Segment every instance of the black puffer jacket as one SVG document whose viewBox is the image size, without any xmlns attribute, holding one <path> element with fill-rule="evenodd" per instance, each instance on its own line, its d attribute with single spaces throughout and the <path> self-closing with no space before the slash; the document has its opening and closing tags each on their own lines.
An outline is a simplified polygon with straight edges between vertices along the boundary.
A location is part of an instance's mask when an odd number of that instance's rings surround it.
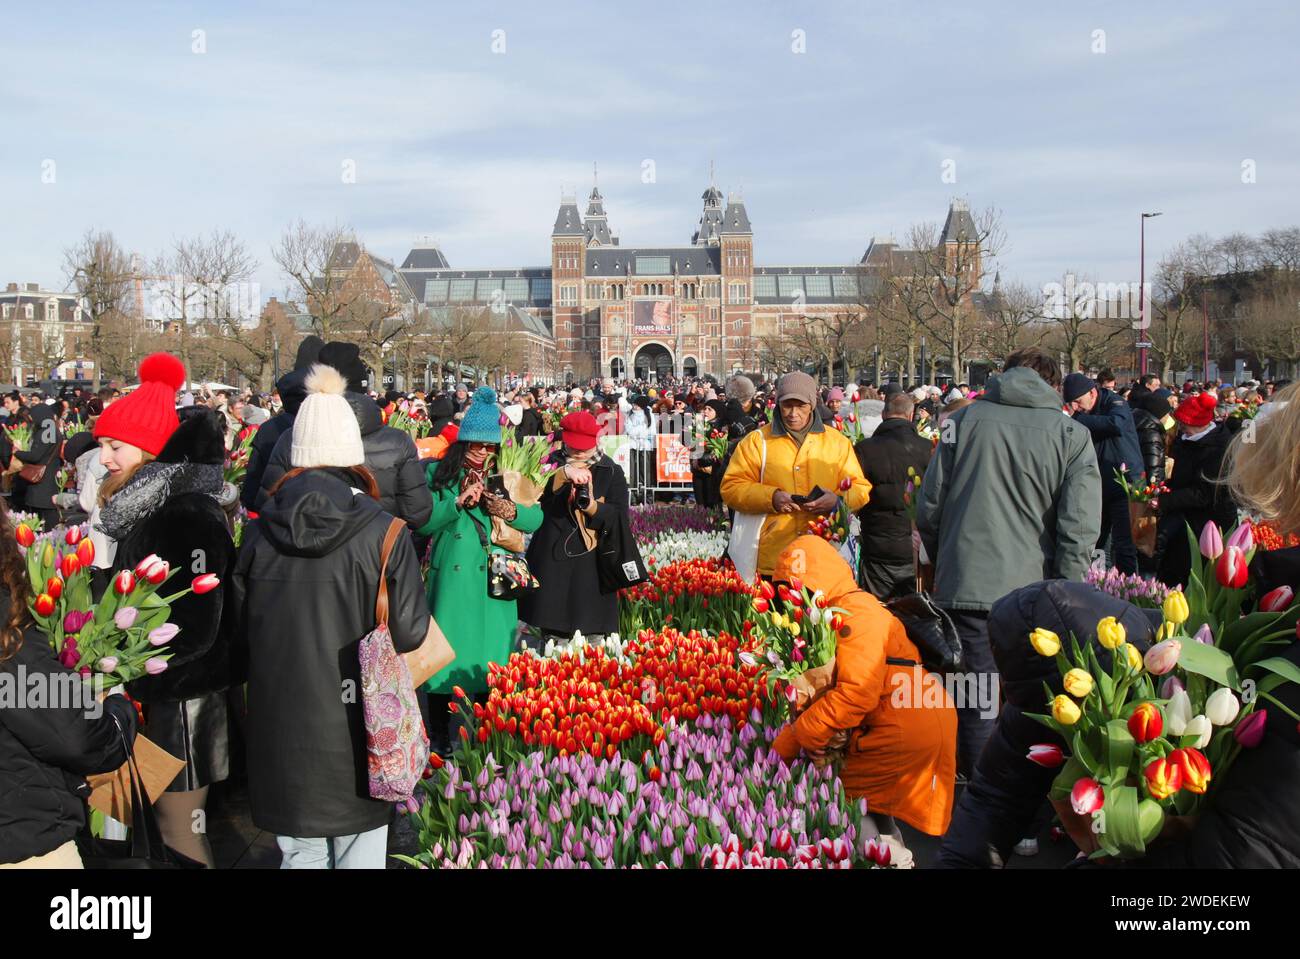
<svg viewBox="0 0 1300 959">
<path fill-rule="evenodd" d="M 391 820 L 393 805 L 369 798 L 364 724 L 359 691 L 358 642 L 374 628 L 381 546 L 392 519 L 375 501 L 351 491 L 348 477 L 332 470 L 311 470 L 287 482 L 248 527 L 234 579 L 241 594 L 249 661 L 247 743 L 252 819 L 257 826 L 280 835 L 307 837 L 349 835 L 378 828 Z M 387 567 L 390 633 L 399 654 L 419 648 L 427 632 L 429 617 L 418 561 L 409 536 L 398 537 Z"/>
<path fill-rule="evenodd" d="M 159 508 L 136 525 L 119 540 L 112 571 L 131 570 L 148 555 L 155 554 L 179 571 L 165 589 L 166 594 L 184 589 L 197 574 L 215 573 L 222 585 L 202 595 L 191 593 L 173 603 L 169 621 L 181 629 L 166 650 L 173 655 L 164 674 L 141 677 L 130 684 L 131 695 L 142 702 L 175 702 L 222 690 L 242 682 L 241 666 L 232 660 L 231 638 L 236 628 L 233 611 L 228 604 L 229 582 L 235 559 L 235 549 L 225 513 L 214 497 L 203 493 L 187 492 L 169 497 Z M 163 463 L 221 464 L 225 459 L 219 414 L 200 408 L 189 414 L 168 440 L 156 460 Z"/>
<path fill-rule="evenodd" d="M 137 715 L 123 696 L 108 696 L 97 710 L 93 694 L 82 704 L 65 695 L 83 684 L 80 678 L 59 663 L 43 634 L 33 627 L 27 629 L 18 653 L 0 666 L 0 863 L 11 863 L 49 853 L 73 838 L 85 822 L 85 798 L 90 794 L 83 777 L 119 768 L 127 758 L 119 728 L 124 732 L 126 743 L 134 743 Z M 8 620 L 8 595 L 0 600 L 0 622 Z M 40 702 L 27 698 L 38 684 L 46 699 Z"/>
<path fill-rule="evenodd" d="M 281 397 L 283 411 L 270 419 L 259 428 L 252 445 L 240 500 L 249 511 L 255 511 L 263 474 L 276 443 L 281 435 L 290 431 L 299 408 L 306 397 L 306 379 L 311 367 L 317 360 L 324 341 L 310 334 L 298 346 L 294 369 L 280 377 L 276 385 Z"/>
<path fill-rule="evenodd" d="M 1130 642 L 1145 653 L 1160 623 L 1159 611 L 1142 609 L 1078 581 L 1050 580 L 1019 588 L 993 604 L 989 622 L 989 637 L 1001 680 L 1003 703 L 995 728 L 978 761 L 973 776 L 956 807 L 936 863 L 947 868 L 1001 868 L 1014 845 L 1026 835 L 1055 778 L 1056 770 L 1042 768 L 1026 758 L 1030 745 L 1049 742 L 1066 747 L 1061 738 L 1024 713 L 1046 713 L 1045 681 L 1056 694 L 1062 692 L 1062 680 L 1054 658 L 1040 656 L 1029 643 L 1029 634 L 1037 627 L 1049 629 L 1065 639 L 1072 633 L 1082 642 L 1093 642 L 1102 668 L 1110 669 L 1111 653 L 1096 643 L 1095 630 L 1098 620 L 1112 615 L 1124 625 Z"/>
<path fill-rule="evenodd" d="M 1143 408 L 1135 407 L 1132 412 L 1144 469 L 1150 483 L 1165 482 L 1165 472 L 1167 445 L 1167 433 L 1162 422 L 1149 411 Z"/>
<path fill-rule="evenodd" d="M 910 467 L 919 475 L 924 473 L 932 454 L 932 444 L 916 432 L 909 419 L 889 418 L 882 421 L 872 436 L 863 439 L 856 444 L 855 451 L 864 474 L 871 484 L 870 500 L 858 514 L 861 521 L 863 555 L 874 560 L 903 563 L 912 561 L 911 524 L 903 499 Z"/>
<path fill-rule="evenodd" d="M 427 522 L 432 511 L 432 499 L 414 442 L 407 433 L 384 425 L 378 405 L 367 395 L 348 391 L 345 395 L 358 421 L 364 446 L 364 465 L 374 476 L 380 491 L 380 505 L 385 511 L 403 519 L 414 529 Z M 255 511 L 264 508 L 268 492 L 291 467 L 292 430 L 278 438 L 262 478 L 262 487 L 256 502 Z"/>
</svg>

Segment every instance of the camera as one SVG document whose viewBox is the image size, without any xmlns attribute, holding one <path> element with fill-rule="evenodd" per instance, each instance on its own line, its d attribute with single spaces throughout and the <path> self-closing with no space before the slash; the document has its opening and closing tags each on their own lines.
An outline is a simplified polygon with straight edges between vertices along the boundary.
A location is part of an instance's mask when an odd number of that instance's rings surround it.
<svg viewBox="0 0 1300 959">
<path fill-rule="evenodd" d="M 591 492 L 589 486 L 584 485 L 577 487 L 575 494 L 575 504 L 578 509 L 584 511 L 590 507 L 591 501 Z"/>
</svg>

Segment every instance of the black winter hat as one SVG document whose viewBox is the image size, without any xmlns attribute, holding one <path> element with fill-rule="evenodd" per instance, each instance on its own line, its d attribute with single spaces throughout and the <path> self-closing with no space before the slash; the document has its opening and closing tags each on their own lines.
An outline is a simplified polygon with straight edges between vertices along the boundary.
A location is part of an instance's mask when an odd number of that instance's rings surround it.
<svg viewBox="0 0 1300 959">
<path fill-rule="evenodd" d="M 319 355 L 325 344 L 321 338 L 313 334 L 305 337 L 298 347 L 295 361 L 294 370 L 306 371 L 319 360 Z"/>
<path fill-rule="evenodd" d="M 1089 392 L 1097 386 L 1096 382 L 1083 373 L 1079 372 L 1073 372 L 1066 376 L 1062 386 L 1062 395 L 1066 403 L 1073 402 Z"/>
<path fill-rule="evenodd" d="M 354 344 L 343 342 L 332 342 L 324 345 L 319 352 L 318 361 L 339 371 L 347 379 L 347 391 L 361 393 L 366 392 L 369 384 L 367 368 L 360 358 L 359 347 Z"/>
</svg>

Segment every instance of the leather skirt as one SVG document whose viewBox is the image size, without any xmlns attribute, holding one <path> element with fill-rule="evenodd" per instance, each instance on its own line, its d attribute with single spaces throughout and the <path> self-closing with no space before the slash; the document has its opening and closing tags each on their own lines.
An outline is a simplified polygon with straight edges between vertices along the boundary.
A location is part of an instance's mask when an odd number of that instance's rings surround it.
<svg viewBox="0 0 1300 959">
<path fill-rule="evenodd" d="M 169 792 L 195 790 L 227 779 L 230 773 L 230 719 L 226 691 L 222 690 L 186 700 L 145 704 L 146 725 L 141 732 L 161 748 L 184 761 L 185 765 L 167 788 Z"/>
</svg>

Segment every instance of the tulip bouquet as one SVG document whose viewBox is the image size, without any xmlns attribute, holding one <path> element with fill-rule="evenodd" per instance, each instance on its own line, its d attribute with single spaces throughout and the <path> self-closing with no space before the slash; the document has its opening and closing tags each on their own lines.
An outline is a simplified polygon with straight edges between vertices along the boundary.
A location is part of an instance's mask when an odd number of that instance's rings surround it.
<svg viewBox="0 0 1300 959">
<path fill-rule="evenodd" d="M 753 604 L 757 624 L 753 630 L 760 647 L 753 653 L 741 655 L 753 657 L 762 667 L 770 697 L 783 707 L 783 720 L 803 710 L 833 685 L 838 638 L 845 625 L 845 610 L 829 605 L 822 591 L 811 591 L 796 576 L 788 585 L 783 583 L 775 587 L 770 582 L 762 582 Z"/>
<path fill-rule="evenodd" d="M 21 423 L 5 427 L 14 450 L 21 450 L 25 451 L 31 449 L 32 433 L 32 428 L 29 424 Z"/>
<path fill-rule="evenodd" d="M 675 724 L 652 746 L 634 755 L 610 758 L 534 750 L 503 763 L 495 753 L 461 743 L 450 761 L 433 755 L 422 786 L 424 800 L 412 816 L 422 850 L 416 857 L 396 857 L 417 868 L 865 868 L 890 865 L 890 845 L 862 835 L 866 801 L 849 799 L 833 770 L 798 761 L 787 766 L 771 747 L 776 729 L 762 726 L 756 710 L 748 723 L 739 724 L 730 717 L 701 716 L 693 725 Z"/>
<path fill-rule="evenodd" d="M 833 418 L 833 426 L 842 433 L 855 445 L 865 437 L 855 410 L 851 410 L 847 417 L 837 414 Z"/>
<path fill-rule="evenodd" d="M 15 529 L 19 526 L 25 526 L 35 534 L 40 534 L 43 529 L 43 521 L 37 514 L 18 510 L 10 510 L 8 514 L 11 524 L 14 524 Z M 20 538 L 20 546 L 23 544 Z"/>
<path fill-rule="evenodd" d="M 390 415 L 386 425 L 404 431 L 414 440 L 422 439 L 429 434 L 432 424 L 427 418 L 417 413 L 413 413 L 408 410 L 399 408 Z"/>
<path fill-rule="evenodd" d="M 729 560 L 706 558 L 646 566 L 650 573 L 648 581 L 619 592 L 620 630 L 621 635 L 634 635 L 643 630 L 671 626 L 684 630 L 694 629 L 744 635 L 754 589 L 743 581 Z"/>
<path fill-rule="evenodd" d="M 728 533 L 722 529 L 706 532 L 669 532 L 640 547 L 648 567 L 687 561 L 715 559 L 722 556 L 728 545 Z"/>
<path fill-rule="evenodd" d="M 1097 624 L 1097 643 L 1111 654 L 1108 670 L 1090 644 L 1084 652 L 1072 638 L 1072 657 L 1065 657 L 1059 637 L 1047 630 L 1035 630 L 1029 640 L 1040 655 L 1056 657 L 1064 692 L 1055 696 L 1047 689 L 1051 714 L 1033 717 L 1060 734 L 1072 751 L 1068 757 L 1055 743 L 1035 745 L 1027 758 L 1046 767 L 1061 767 L 1051 795 L 1071 834 L 1087 852 L 1126 858 L 1140 857 L 1166 826 L 1166 817 L 1195 815 L 1216 776 L 1221 777 L 1241 749 L 1258 745 L 1267 713 L 1254 707 L 1262 699 L 1287 709 L 1269 693 L 1284 680 L 1300 680 L 1300 671 L 1286 660 L 1256 662 L 1251 665 L 1274 673 L 1244 692 L 1233 657 L 1216 645 L 1206 624 L 1191 638 L 1184 631 L 1190 615 L 1188 602 L 1182 591 L 1172 591 L 1162 605 L 1164 620 L 1154 643 L 1143 656 L 1127 639 L 1123 626 L 1110 616 Z M 1069 817 L 1070 810 L 1077 817 L 1094 817 L 1092 825 Z M 1272 611 L 1271 617 L 1296 615 Z"/>
<path fill-rule="evenodd" d="M 241 486 L 243 482 L 251 455 L 252 446 L 259 427 L 253 426 L 247 428 L 241 432 L 238 444 L 227 454 L 223 472 L 225 481 L 236 486 Z"/>
<path fill-rule="evenodd" d="M 1135 484 L 1130 478 L 1127 465 L 1122 464 L 1113 471 L 1116 482 L 1123 490 L 1129 503 L 1152 503 L 1161 495 L 1170 491 L 1165 483 L 1142 483 L 1140 479 Z"/>
<path fill-rule="evenodd" d="M 527 437 L 521 441 L 516 438 L 514 428 L 507 425 L 502 427 L 502 438 L 496 456 L 496 469 L 501 472 L 514 471 L 538 486 L 543 484 L 543 464 L 552 449 L 552 443 L 545 437 Z"/>
<path fill-rule="evenodd" d="M 75 525 L 67 529 L 62 546 L 57 549 L 52 541 L 26 551 L 26 564 L 32 595 L 29 607 L 37 626 L 44 632 L 63 665 L 80 673 L 84 679 L 111 686 L 165 671 L 170 654 L 163 649 L 179 633 L 179 627 L 168 622 L 171 603 L 190 592 L 205 593 L 219 585 L 218 577 L 209 574 L 195 578 L 188 589 L 162 597 L 158 589 L 178 573 L 153 554 L 147 557 L 133 570 L 120 571 L 97 604 L 91 594 L 91 570 L 94 558 L 94 546 Z"/>
</svg>

